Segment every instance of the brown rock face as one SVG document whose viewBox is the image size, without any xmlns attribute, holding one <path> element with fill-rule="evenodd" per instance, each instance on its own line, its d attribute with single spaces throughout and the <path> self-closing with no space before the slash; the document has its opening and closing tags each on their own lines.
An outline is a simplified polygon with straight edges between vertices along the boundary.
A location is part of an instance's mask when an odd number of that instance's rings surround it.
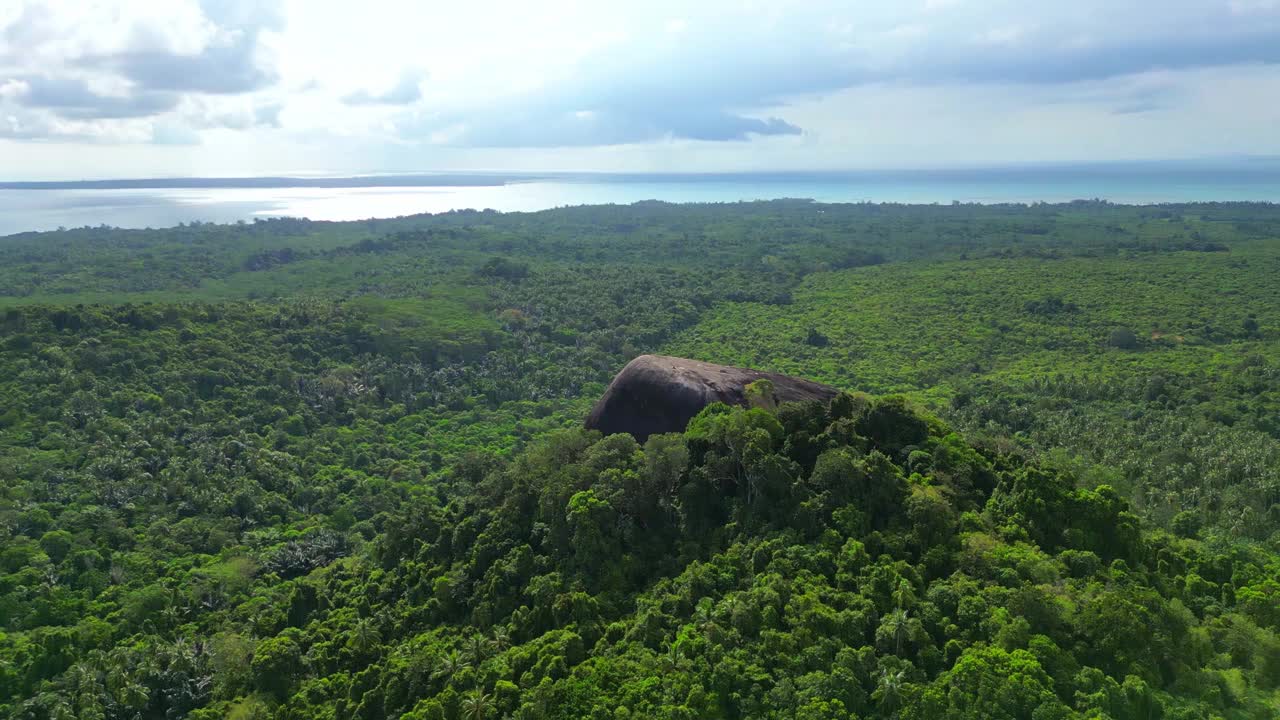
<svg viewBox="0 0 1280 720">
<path fill-rule="evenodd" d="M 813 400 L 827 402 L 839 393 L 835 388 L 792 376 L 726 366 L 667 356 L 643 355 L 633 360 L 616 376 L 587 419 L 586 428 L 599 430 L 605 434 L 629 433 L 641 443 L 653 434 L 684 431 L 690 419 L 708 405 L 717 402 L 735 405 L 746 405 L 746 385 L 764 378 L 772 382 L 776 399 L 780 402 Z"/>
</svg>

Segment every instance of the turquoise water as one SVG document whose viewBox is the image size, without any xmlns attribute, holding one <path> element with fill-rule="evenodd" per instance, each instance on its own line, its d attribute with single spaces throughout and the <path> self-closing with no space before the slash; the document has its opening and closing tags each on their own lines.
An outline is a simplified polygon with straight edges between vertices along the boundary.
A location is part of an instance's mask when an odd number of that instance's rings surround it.
<svg viewBox="0 0 1280 720">
<path fill-rule="evenodd" d="M 189 221 L 226 222 L 276 216 L 305 217 L 318 220 L 354 220 L 471 208 L 507 211 L 534 211 L 569 205 L 627 203 L 650 199 L 674 202 L 723 202 L 783 198 L 809 198 L 823 202 L 948 203 L 952 202 L 1007 203 L 1055 202 L 1098 198 L 1118 203 L 1141 204 L 1210 201 L 1280 201 L 1280 171 L 1163 171 L 1148 168 L 1138 172 L 1071 170 L 1039 171 L 978 171 L 762 175 L 672 176 L 569 176 L 488 186 L 316 188 L 245 188 L 0 190 L 0 235 L 29 231 L 104 224 L 121 227 L 166 227 Z"/>
</svg>

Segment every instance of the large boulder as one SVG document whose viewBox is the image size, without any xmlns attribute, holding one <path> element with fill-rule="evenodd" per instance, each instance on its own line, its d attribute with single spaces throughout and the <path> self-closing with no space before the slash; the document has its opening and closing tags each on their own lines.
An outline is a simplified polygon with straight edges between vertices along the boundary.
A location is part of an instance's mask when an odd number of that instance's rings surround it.
<svg viewBox="0 0 1280 720">
<path fill-rule="evenodd" d="M 718 402 L 734 405 L 747 405 L 746 386 L 759 380 L 769 380 L 773 387 L 773 398 L 778 402 L 803 401 L 828 401 L 839 393 L 835 388 L 807 380 L 785 375 L 667 356 L 643 355 L 630 362 L 614 379 L 588 416 L 585 426 L 607 434 L 628 433 L 641 442 L 654 434 L 684 431 L 689 421 L 707 405 Z"/>
</svg>

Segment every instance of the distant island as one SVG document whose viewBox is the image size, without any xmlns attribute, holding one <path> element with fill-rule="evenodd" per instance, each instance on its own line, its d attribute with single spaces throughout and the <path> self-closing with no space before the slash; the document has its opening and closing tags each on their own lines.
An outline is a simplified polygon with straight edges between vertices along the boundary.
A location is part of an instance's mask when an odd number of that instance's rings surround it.
<svg viewBox="0 0 1280 720">
<path fill-rule="evenodd" d="M 592 172 L 584 171 L 436 172 L 334 176 L 185 177 L 18 181 L 0 179 L 0 190 L 215 189 L 454 187 L 494 187 L 517 183 L 548 181 L 622 184 L 635 183 L 814 183 L 955 182 L 976 183 L 1000 181 L 1037 183 L 1074 180 L 1102 183 L 1119 178 L 1167 182 L 1172 178 L 1194 181 L 1273 181 L 1280 173 L 1280 157 L 1250 157 L 1195 160 L 1088 163 L 1035 163 L 993 166 L 820 170 L 689 172 Z"/>
</svg>

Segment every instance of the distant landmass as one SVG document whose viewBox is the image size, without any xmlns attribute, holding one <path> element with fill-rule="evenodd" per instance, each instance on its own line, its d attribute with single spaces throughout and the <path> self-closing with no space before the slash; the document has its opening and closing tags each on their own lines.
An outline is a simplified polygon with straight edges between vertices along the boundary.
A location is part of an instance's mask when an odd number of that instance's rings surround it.
<svg viewBox="0 0 1280 720">
<path fill-rule="evenodd" d="M 194 222 L 233 223 L 268 217 L 289 217 L 331 221 L 351 221 L 473 209 L 509 212 L 536 212 L 564 206 L 626 204 L 652 200 L 673 203 L 717 203 L 802 198 L 820 203 L 999 204 L 1060 203 L 1083 199 L 1142 205 L 1197 202 L 1280 202 L 1280 160 L 1262 158 L 1232 160 L 1143 162 L 1083 165 L 1035 164 L 1001 167 L 887 170 L 660 173 L 557 171 L 429 171 L 343 176 L 189 177 L 46 180 L 13 178 L 0 180 L 0 235 L 80 227 L 159 228 Z"/>
<path fill-rule="evenodd" d="M 1280 174 L 1280 158 L 1254 157 L 1198 160 L 1179 160 L 1073 164 L 1069 163 L 1034 163 L 1006 166 L 857 170 L 709 172 L 583 172 L 561 171 L 537 172 L 429 172 L 340 176 L 188 177 L 100 179 L 92 180 L 0 181 L 0 190 L 251 189 L 312 188 L 498 187 L 514 183 L 557 182 L 633 184 L 640 183 L 728 183 L 743 184 L 776 183 L 960 182 L 1043 182 L 1047 180 L 1087 180 L 1160 178 L 1256 180 L 1260 178 L 1273 179 Z"/>
</svg>

